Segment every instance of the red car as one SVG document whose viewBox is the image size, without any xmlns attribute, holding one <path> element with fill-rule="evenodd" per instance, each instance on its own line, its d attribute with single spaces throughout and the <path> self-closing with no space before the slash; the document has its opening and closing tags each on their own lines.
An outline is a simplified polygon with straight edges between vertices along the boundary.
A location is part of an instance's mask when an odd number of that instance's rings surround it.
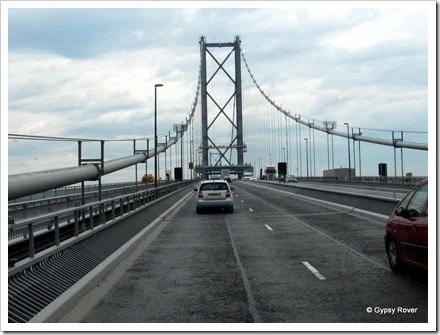
<svg viewBox="0 0 440 335">
<path fill-rule="evenodd" d="M 386 225 L 385 246 L 390 266 L 393 271 L 399 271 L 404 263 L 427 271 L 428 267 L 428 180 L 426 179 L 413 188 L 402 200 L 397 206 L 388 220 Z"/>
</svg>

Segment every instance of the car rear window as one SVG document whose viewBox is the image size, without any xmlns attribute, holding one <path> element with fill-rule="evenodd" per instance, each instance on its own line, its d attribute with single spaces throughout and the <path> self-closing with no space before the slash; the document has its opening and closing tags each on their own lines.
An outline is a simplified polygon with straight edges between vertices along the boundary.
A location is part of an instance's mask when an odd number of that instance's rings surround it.
<svg viewBox="0 0 440 335">
<path fill-rule="evenodd" d="M 428 185 L 426 182 L 426 184 L 420 187 L 412 198 L 407 208 L 408 214 L 412 217 L 417 217 L 421 215 L 427 198 L 428 196 Z"/>
<path fill-rule="evenodd" d="M 227 190 L 227 188 L 228 188 L 226 183 L 204 183 L 206 184 L 202 184 L 200 188 L 202 191 L 217 190 Z"/>
</svg>

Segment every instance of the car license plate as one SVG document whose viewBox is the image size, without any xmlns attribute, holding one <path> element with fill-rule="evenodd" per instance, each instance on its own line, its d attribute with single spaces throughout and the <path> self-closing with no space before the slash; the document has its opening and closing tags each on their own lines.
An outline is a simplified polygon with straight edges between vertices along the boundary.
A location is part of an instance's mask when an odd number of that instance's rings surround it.
<svg viewBox="0 0 440 335">
<path fill-rule="evenodd" d="M 218 197 L 222 195 L 219 193 L 208 193 L 208 197 Z"/>
</svg>

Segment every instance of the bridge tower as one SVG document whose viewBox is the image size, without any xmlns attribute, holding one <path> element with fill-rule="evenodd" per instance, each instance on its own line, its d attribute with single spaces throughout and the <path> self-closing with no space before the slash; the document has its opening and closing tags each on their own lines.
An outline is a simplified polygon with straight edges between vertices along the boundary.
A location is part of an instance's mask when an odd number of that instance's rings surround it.
<svg viewBox="0 0 440 335">
<path fill-rule="evenodd" d="M 229 169 L 231 173 L 237 174 L 239 179 L 241 179 L 244 171 L 250 169 L 250 166 L 244 166 L 243 153 L 247 150 L 243 140 L 242 103 L 240 37 L 236 36 L 234 42 L 224 43 L 207 43 L 203 35 L 200 40 L 201 68 L 201 126 L 202 142 L 200 147 L 202 154 L 202 166 L 198 168 L 198 172 L 202 173 L 205 180 L 209 175 L 216 174 L 220 174 L 221 169 Z M 219 119 L 227 122 L 226 123 L 232 126 L 232 135 L 227 144 L 216 144 L 214 140 L 214 136 L 210 136 L 210 132 L 215 127 L 215 123 L 220 123 Z M 226 75 L 227 81 L 233 85 L 233 91 L 231 95 L 227 95 L 223 105 L 220 101 L 219 92 L 215 92 L 213 81 L 223 73 Z M 232 48 L 226 56 L 221 62 L 214 56 L 213 48 Z M 235 76 L 230 75 L 224 65 L 233 53 L 235 57 Z M 218 67 L 208 79 L 207 77 L 207 56 L 210 56 L 209 60 L 213 60 Z M 209 115 L 215 115 L 212 120 L 208 120 L 208 101 L 213 108 L 217 112 Z M 232 150 L 237 150 L 237 160 L 235 164 L 232 163 L 232 159 L 226 155 L 232 154 Z M 226 107 L 233 105 L 233 117 L 229 116 L 226 112 Z"/>
</svg>

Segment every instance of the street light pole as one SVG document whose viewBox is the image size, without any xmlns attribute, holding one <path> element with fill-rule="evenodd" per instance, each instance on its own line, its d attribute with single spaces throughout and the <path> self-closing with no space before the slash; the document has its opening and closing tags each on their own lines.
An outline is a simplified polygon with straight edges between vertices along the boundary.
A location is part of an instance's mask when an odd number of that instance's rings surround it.
<svg viewBox="0 0 440 335">
<path fill-rule="evenodd" d="M 260 168 L 259 175 L 260 173 L 259 179 L 262 179 L 262 158 L 263 157 L 259 158 L 259 164 Z"/>
<path fill-rule="evenodd" d="M 167 170 L 167 158 L 166 149 L 165 151 L 165 158 L 164 162 L 165 168 L 164 167 L 165 172 L 165 176 L 167 179 L 167 183 L 168 181 L 167 175 L 168 177 Z M 167 148 L 168 139 L 167 135 L 165 135 L 165 140 L 166 146 Z"/>
<path fill-rule="evenodd" d="M 155 183 L 154 182 L 155 188 L 156 190 L 157 186 L 157 182 L 158 170 L 157 162 L 158 164 L 157 151 L 158 142 L 157 135 L 157 89 L 158 87 L 162 87 L 164 85 L 157 83 L 159 84 L 155 84 L 155 109 L 154 114 L 155 118 L 154 125 L 155 123 L 154 132 L 154 139 L 155 145 L 154 149 L 155 161 L 154 177 Z"/>
<path fill-rule="evenodd" d="M 306 142 L 306 161 L 307 175 L 307 179 L 309 176 L 308 159 L 308 138 L 304 138 L 304 139 Z"/>
<path fill-rule="evenodd" d="M 343 124 L 347 126 L 347 134 L 348 150 L 348 155 L 349 171 L 349 179 L 351 182 L 351 166 L 350 149 L 350 144 L 349 127 L 349 123 L 345 123 Z"/>
<path fill-rule="evenodd" d="M 191 138 L 190 143 L 190 161 L 192 164 L 192 166 L 190 172 L 190 177 L 192 181 L 193 178 L 193 170 L 194 166 L 193 151 L 193 142 L 194 142 Z"/>
</svg>

